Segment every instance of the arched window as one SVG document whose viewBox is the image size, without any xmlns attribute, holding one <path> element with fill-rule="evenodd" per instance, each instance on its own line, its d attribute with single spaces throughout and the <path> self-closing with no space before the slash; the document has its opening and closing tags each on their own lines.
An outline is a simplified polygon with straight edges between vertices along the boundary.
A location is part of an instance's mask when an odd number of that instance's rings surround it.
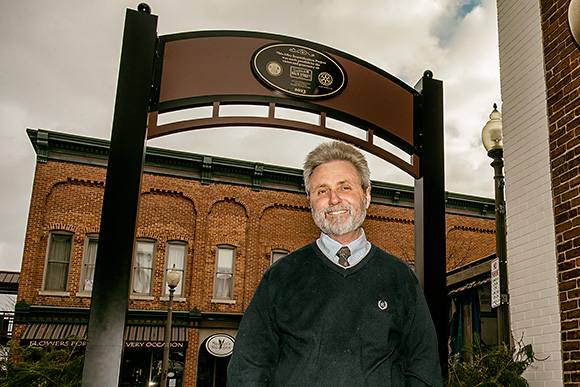
<svg viewBox="0 0 580 387">
<path fill-rule="evenodd" d="M 184 290 L 185 274 L 185 265 L 188 247 L 186 242 L 180 241 L 168 241 L 166 248 L 166 274 L 171 268 L 180 273 L 180 280 L 175 289 L 175 296 L 179 297 L 184 295 L 183 288 Z M 165 280 L 165 286 L 164 295 L 169 295 L 169 288 Z"/>
<path fill-rule="evenodd" d="M 71 255 L 72 255 L 73 233 L 62 231 L 50 231 L 46 262 L 45 274 L 43 290 L 48 291 L 66 292 L 68 283 Z"/>
<path fill-rule="evenodd" d="M 234 277 L 236 250 L 235 246 L 223 245 L 218 245 L 216 251 L 216 264 L 214 286 L 214 299 L 221 300 L 233 300 Z"/>
<path fill-rule="evenodd" d="M 132 293 L 134 295 L 143 295 L 147 296 L 151 295 L 154 263 L 155 259 L 155 240 L 149 239 L 139 239 L 136 241 L 135 254 L 133 264 L 133 270 Z"/>
<path fill-rule="evenodd" d="M 83 255 L 83 265 L 82 267 L 80 284 L 79 288 L 81 293 L 88 293 L 92 292 L 96 258 L 98 243 L 98 234 L 87 234 L 85 237 L 85 241 Z"/>
</svg>

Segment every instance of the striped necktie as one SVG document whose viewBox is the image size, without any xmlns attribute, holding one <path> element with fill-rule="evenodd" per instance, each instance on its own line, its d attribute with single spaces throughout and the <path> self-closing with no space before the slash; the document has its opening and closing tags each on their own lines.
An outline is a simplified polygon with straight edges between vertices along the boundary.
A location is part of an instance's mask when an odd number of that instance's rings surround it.
<svg viewBox="0 0 580 387">
<path fill-rule="evenodd" d="M 344 246 L 340 248 L 336 254 L 339 258 L 338 263 L 343 266 L 346 267 L 350 266 L 348 259 L 350 257 L 351 253 L 350 249 L 346 246 Z"/>
</svg>

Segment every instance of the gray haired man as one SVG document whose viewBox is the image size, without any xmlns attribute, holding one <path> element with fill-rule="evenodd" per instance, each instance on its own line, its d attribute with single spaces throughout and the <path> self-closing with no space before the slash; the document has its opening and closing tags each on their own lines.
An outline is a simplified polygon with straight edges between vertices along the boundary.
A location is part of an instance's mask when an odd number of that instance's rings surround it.
<svg viewBox="0 0 580 387">
<path fill-rule="evenodd" d="M 228 371 L 228 387 L 366 386 L 442 386 L 435 330 L 418 280 L 406 263 L 368 242 L 361 226 L 370 203 L 370 172 L 364 155 L 352 146 L 336 141 L 321 144 L 308 154 L 304 164 L 304 179 L 314 221 L 321 230 L 320 239 L 280 259 L 266 271 L 242 320 Z"/>
</svg>

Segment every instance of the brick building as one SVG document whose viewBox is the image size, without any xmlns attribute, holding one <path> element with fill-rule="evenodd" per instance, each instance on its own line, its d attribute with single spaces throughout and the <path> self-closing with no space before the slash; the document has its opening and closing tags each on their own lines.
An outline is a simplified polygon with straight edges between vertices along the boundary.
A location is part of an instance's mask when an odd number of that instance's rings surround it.
<svg viewBox="0 0 580 387">
<path fill-rule="evenodd" d="M 516 338 L 524 338 L 525 343 L 532 343 L 538 357 L 545 360 L 537 362 L 525 375 L 532 387 L 562 386 L 580 386 L 580 238 L 579 146 L 580 142 L 579 98 L 580 72 L 580 47 L 572 38 L 568 23 L 569 0 L 497 0 L 505 163 L 506 167 L 506 208 L 508 232 L 508 264 L 512 329 Z"/>
<path fill-rule="evenodd" d="M 239 322 L 263 273 L 274 260 L 316 239 L 320 232 L 313 223 L 305 194 L 300 170 L 148 147 L 142 184 L 139 215 L 122 373 L 122 386 L 144 385 L 156 379 L 160 367 L 168 294 L 164 279 L 167 269 L 174 266 L 183 275 L 175 294 L 170 371 L 177 385 L 198 386 L 222 385 L 229 356 L 224 349 L 232 347 Z M 62 345 L 70 333 L 84 338 L 91 298 L 92 280 L 105 182 L 108 141 L 42 130 L 28 130 L 28 135 L 38 156 L 25 242 L 13 336 L 28 345 Z M 447 246 L 449 271 L 494 253 L 494 200 L 447 193 Z M 372 201 L 364 227 L 370 241 L 412 264 L 414 254 L 413 187 L 373 182 Z M 211 346 L 219 339 L 223 346 Z M 453 283 L 464 285 L 465 279 Z"/>
</svg>

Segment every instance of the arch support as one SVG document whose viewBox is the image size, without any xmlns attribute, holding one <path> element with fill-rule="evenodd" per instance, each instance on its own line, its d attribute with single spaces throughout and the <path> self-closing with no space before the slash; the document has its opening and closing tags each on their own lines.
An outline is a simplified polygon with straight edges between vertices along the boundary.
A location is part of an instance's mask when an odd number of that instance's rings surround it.
<svg viewBox="0 0 580 387">
<path fill-rule="evenodd" d="M 415 222 L 415 269 L 424 291 L 437 334 L 439 347 L 439 356 L 442 368 L 447 364 L 447 357 L 448 323 L 446 299 L 446 259 L 444 153 L 443 102 L 443 86 L 441 81 L 433 79 L 431 71 L 427 71 L 415 87 L 420 93 L 420 106 L 418 113 L 421 130 L 419 134 L 420 139 L 421 175 L 415 182 L 414 204 L 415 210 L 414 216 Z"/>
<path fill-rule="evenodd" d="M 147 116 L 156 40 L 157 17 L 144 12 L 127 10 L 124 33 L 107 171 L 96 261 L 83 374 L 83 387 L 118 386 L 123 348 L 123 336 L 128 304 L 132 260 L 139 203 L 141 181 L 147 133 Z"/>
</svg>

